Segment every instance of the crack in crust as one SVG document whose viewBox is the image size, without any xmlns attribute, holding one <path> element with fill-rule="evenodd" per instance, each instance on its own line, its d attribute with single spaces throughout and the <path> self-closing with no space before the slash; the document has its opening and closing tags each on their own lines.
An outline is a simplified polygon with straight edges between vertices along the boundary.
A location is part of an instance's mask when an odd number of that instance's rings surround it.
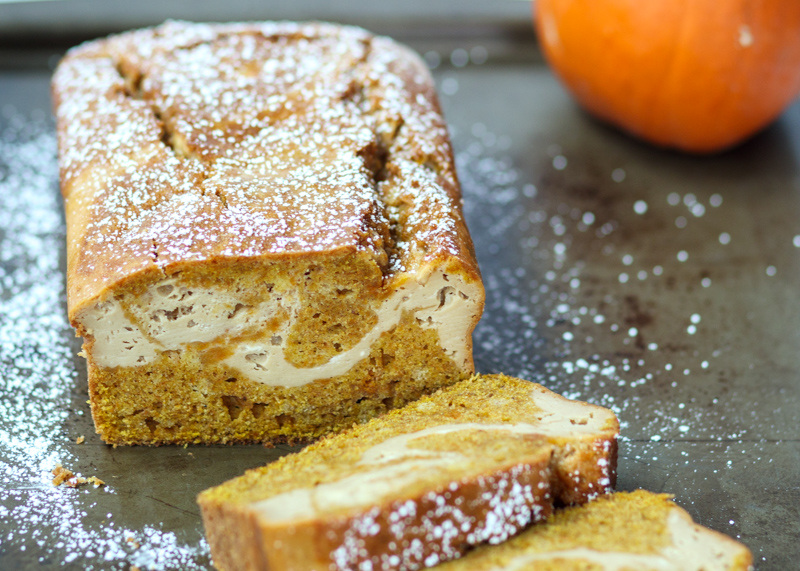
<svg viewBox="0 0 800 571">
<path fill-rule="evenodd" d="M 132 99 L 146 103 L 151 111 L 154 118 L 161 128 L 160 141 L 178 157 L 198 159 L 184 146 L 176 143 L 182 139 L 164 117 L 163 112 L 155 103 L 152 97 L 147 94 L 143 89 L 146 77 L 142 70 L 129 61 L 125 60 L 117 60 L 114 65 L 123 82 L 125 94 Z"/>
<path fill-rule="evenodd" d="M 154 239 L 152 242 L 152 254 L 153 262 L 157 264 L 158 262 L 158 244 Z"/>
</svg>

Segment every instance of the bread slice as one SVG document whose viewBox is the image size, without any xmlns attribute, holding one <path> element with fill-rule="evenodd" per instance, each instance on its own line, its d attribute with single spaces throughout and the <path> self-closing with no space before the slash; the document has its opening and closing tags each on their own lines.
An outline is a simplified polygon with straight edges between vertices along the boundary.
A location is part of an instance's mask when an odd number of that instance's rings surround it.
<svg viewBox="0 0 800 571">
<path fill-rule="evenodd" d="M 201 493 L 198 499 L 215 566 L 225 571 L 254 570 L 419 569 L 458 557 L 473 544 L 502 542 L 532 523 L 546 518 L 557 503 L 579 504 L 611 490 L 615 480 L 618 421 L 608 409 L 565 399 L 537 384 L 501 375 L 475 376 L 368 423 L 323 440 L 271 464 Z"/>
<path fill-rule="evenodd" d="M 744 571 L 751 569 L 752 555 L 744 545 L 722 534 L 695 524 L 688 513 L 670 501 L 671 496 L 639 490 L 631 493 L 622 492 L 598 498 L 588 504 L 557 511 L 547 522 L 534 526 L 502 545 L 478 548 L 461 559 L 441 566 L 441 571 L 617 571 L 627 570 L 650 571 Z"/>
<path fill-rule="evenodd" d="M 360 29 L 326 24 L 268 23 L 209 25 L 170 22 L 156 28 L 131 32 L 80 46 L 67 54 L 54 75 L 53 88 L 67 226 L 69 317 L 84 343 L 93 418 L 104 441 L 115 444 L 144 444 L 308 440 L 370 418 L 473 374 L 471 333 L 483 310 L 484 290 L 461 208 L 461 197 L 448 135 L 426 65 L 411 50 Z"/>
</svg>

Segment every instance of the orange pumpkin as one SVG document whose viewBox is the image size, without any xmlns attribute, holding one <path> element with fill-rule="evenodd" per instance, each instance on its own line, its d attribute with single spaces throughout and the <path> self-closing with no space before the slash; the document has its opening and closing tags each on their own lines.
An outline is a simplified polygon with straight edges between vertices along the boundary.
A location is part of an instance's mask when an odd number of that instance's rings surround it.
<svg viewBox="0 0 800 571">
<path fill-rule="evenodd" d="M 598 117 L 655 144 L 698 153 L 715 152 L 735 145 L 774 120 L 800 91 L 800 0 L 535 0 L 535 24 L 546 59 L 580 104 Z"/>
</svg>

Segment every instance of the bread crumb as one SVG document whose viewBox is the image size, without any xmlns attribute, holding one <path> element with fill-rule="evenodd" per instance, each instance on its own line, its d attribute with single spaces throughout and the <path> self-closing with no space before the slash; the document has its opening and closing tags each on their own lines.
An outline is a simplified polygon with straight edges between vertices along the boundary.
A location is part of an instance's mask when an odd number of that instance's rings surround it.
<svg viewBox="0 0 800 571">
<path fill-rule="evenodd" d="M 91 483 L 96 488 L 106 484 L 105 483 L 104 481 L 96 477 L 92 476 L 87 479 L 86 480 L 87 483 Z"/>
<path fill-rule="evenodd" d="M 58 486 L 64 483 L 71 487 L 75 487 L 75 485 L 70 483 L 71 480 L 75 479 L 74 473 L 70 470 L 65 468 L 58 464 L 51 472 L 54 476 L 52 482 L 54 486 Z"/>
<path fill-rule="evenodd" d="M 105 484 L 105 482 L 94 476 L 87 478 L 75 474 L 70 470 L 58 464 L 51 472 L 54 476 L 52 482 L 55 487 L 63 484 L 71 488 L 76 488 L 82 485 L 89 483 L 93 484 L 95 488 Z"/>
<path fill-rule="evenodd" d="M 76 441 L 76 444 L 80 444 L 84 443 L 85 439 L 85 437 L 83 436 L 79 436 Z"/>
</svg>

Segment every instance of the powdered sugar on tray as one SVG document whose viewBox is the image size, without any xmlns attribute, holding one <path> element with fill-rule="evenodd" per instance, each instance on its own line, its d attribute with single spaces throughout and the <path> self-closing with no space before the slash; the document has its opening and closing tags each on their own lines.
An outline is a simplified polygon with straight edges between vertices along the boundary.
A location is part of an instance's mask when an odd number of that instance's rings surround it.
<svg viewBox="0 0 800 571">
<path fill-rule="evenodd" d="M 80 462 L 68 445 L 66 424 L 77 415 L 84 415 L 84 407 L 75 407 L 78 374 L 73 357 L 76 350 L 66 315 L 62 253 L 65 232 L 56 185 L 57 177 L 55 138 L 50 123 L 7 111 L 6 126 L 0 133 L 0 377 L 0 447 L 3 456 L 0 465 L 0 545 L 4 554 L 31 568 L 73 566 L 83 569 L 128 569 L 131 565 L 155 569 L 202 569 L 207 547 L 200 538 L 192 545 L 181 544 L 174 533 L 159 529 L 157 522 L 137 529 L 114 525 L 111 512 L 105 525 L 97 526 L 86 522 L 87 510 L 97 510 L 103 496 L 117 494 L 112 486 L 72 488 L 53 485 L 51 471 L 58 465 L 70 466 Z"/>
<path fill-rule="evenodd" d="M 488 294 L 484 317 L 475 330 L 476 361 L 481 372 L 500 371 L 537 381 L 566 396 L 607 406 L 620 415 L 623 428 L 629 426 L 628 414 L 635 414 L 634 424 L 648 431 L 654 443 L 662 438 L 679 439 L 706 438 L 719 441 L 742 438 L 746 432 L 746 422 L 734 431 L 717 427 L 730 426 L 728 405 L 715 398 L 702 402 L 684 395 L 692 374 L 706 374 L 727 349 L 720 347 L 706 354 L 674 350 L 675 338 L 651 338 L 652 310 L 642 306 L 648 284 L 676 280 L 668 272 L 682 262 L 680 252 L 667 251 L 664 259 L 646 266 L 628 251 L 618 252 L 620 230 L 626 231 L 649 211 L 660 216 L 663 206 L 649 205 L 631 192 L 629 211 L 618 218 L 586 209 L 586 200 L 568 200 L 573 186 L 569 171 L 583 169 L 581 163 L 571 166 L 560 145 L 550 144 L 536 166 L 535 185 L 509 155 L 510 141 L 489 131 L 483 123 L 475 123 L 467 133 L 458 132 L 457 164 L 465 198 L 466 213 L 473 235 L 485 237 L 475 242 Z M 702 329 L 702 316 L 695 310 L 687 310 L 685 315 L 663 319 L 661 323 L 674 321 L 688 341 Z M 706 211 L 693 194 L 681 200 L 668 197 L 698 218 Z M 608 174 L 611 184 L 631 183 L 623 168 L 615 168 Z M 662 402 L 652 399 L 653 385 L 667 385 Z M 708 209 L 717 209 L 722 202 L 720 195 L 711 196 Z M 702 278 L 697 285 L 708 288 Z"/>
</svg>

